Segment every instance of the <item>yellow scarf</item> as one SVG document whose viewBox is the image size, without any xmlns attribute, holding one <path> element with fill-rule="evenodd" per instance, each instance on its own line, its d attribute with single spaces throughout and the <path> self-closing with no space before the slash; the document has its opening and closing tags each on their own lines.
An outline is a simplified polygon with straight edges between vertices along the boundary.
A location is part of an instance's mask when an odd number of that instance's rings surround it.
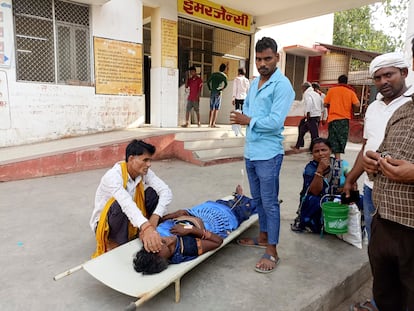
<svg viewBox="0 0 414 311">
<path fill-rule="evenodd" d="M 96 239 L 97 245 L 95 253 L 91 256 L 94 258 L 106 252 L 107 250 L 108 239 L 109 231 L 109 226 L 107 216 L 110 207 L 115 200 L 112 196 L 107 202 L 102 210 L 96 231 Z M 136 187 L 134 199 L 135 203 L 136 201 L 137 208 L 141 210 L 142 214 L 146 217 L 145 201 L 143 180 L 142 179 Z M 127 163 L 124 161 L 120 162 L 122 173 L 123 183 L 123 187 L 126 189 L 128 178 Z M 129 221 L 128 228 L 128 236 L 129 240 L 135 238 L 138 232 L 138 228 L 134 227 Z"/>
</svg>

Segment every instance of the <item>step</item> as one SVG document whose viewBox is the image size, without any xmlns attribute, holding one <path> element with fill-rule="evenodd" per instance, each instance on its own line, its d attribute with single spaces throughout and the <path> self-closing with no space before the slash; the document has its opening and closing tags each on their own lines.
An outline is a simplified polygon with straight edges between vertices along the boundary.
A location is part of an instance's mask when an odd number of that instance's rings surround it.
<svg viewBox="0 0 414 311">
<path fill-rule="evenodd" d="M 220 128 L 213 128 L 201 127 L 160 129 L 154 128 L 140 128 L 100 133 L 22 146 L 0 148 L 0 182 L 61 174 L 111 166 L 115 162 L 124 158 L 125 147 L 132 138 L 145 139 L 157 147 L 157 155 L 155 161 L 170 158 L 177 158 L 198 165 L 210 165 L 243 158 L 245 137 L 236 137 L 230 125 L 220 125 Z M 289 153 L 291 145 L 295 143 L 297 138 L 297 127 L 285 127 L 284 149 Z M 306 147 L 309 143 L 305 135 Z M 242 128 L 244 134 L 246 129 Z"/>
<path fill-rule="evenodd" d="M 238 137 L 221 138 L 215 139 L 208 139 L 198 140 L 184 141 L 184 148 L 188 150 L 212 149 L 216 148 L 237 147 L 244 146 L 245 141 L 245 137 L 244 136 L 240 136 Z"/>
<path fill-rule="evenodd" d="M 193 151 L 194 156 L 198 159 L 205 161 L 206 159 L 210 159 L 214 158 L 219 159 L 226 158 L 243 157 L 244 147 L 245 146 L 241 146 L 239 147 L 224 148 L 206 149 Z"/>
<path fill-rule="evenodd" d="M 193 158 L 192 163 L 200 165 L 206 165 L 206 163 L 217 163 L 217 161 L 222 161 L 226 159 L 242 159 L 244 154 L 245 136 L 240 136 L 236 137 L 232 130 L 226 129 L 228 130 L 218 130 L 207 133 L 201 131 L 195 132 L 176 133 L 176 141 L 182 141 L 184 149 L 192 152 Z M 297 139 L 297 127 L 286 127 L 283 133 L 284 136 L 283 147 L 287 154 L 289 154 L 291 149 L 290 146 L 295 144 Z M 307 132 L 305 136 L 305 145 L 309 147 L 310 141 L 310 136 Z M 245 128 L 242 129 L 245 133 Z"/>
<path fill-rule="evenodd" d="M 193 129 L 193 127 L 191 131 L 185 131 L 179 132 L 175 134 L 175 139 L 179 141 L 190 141 L 194 140 L 215 139 L 226 138 L 231 137 L 235 137 L 234 132 L 230 129 L 208 129 L 206 128 L 205 130 L 201 129 Z"/>
</svg>

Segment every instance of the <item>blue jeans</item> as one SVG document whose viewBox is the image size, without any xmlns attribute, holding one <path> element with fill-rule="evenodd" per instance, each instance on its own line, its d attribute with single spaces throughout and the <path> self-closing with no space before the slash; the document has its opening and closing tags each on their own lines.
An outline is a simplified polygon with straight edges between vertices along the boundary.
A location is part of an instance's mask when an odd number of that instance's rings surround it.
<svg viewBox="0 0 414 311">
<path fill-rule="evenodd" d="M 283 159 L 283 154 L 280 154 L 268 160 L 263 160 L 251 161 L 245 158 L 246 170 L 248 177 L 251 195 L 258 212 L 260 229 L 261 232 L 266 232 L 268 236 L 268 244 L 273 245 L 277 245 L 279 241 L 280 223 L 280 209 L 278 196 L 279 192 L 279 174 Z"/>
<path fill-rule="evenodd" d="M 219 110 L 221 106 L 221 101 L 222 97 L 221 96 L 221 92 L 217 93 L 211 93 L 210 98 L 210 110 Z"/>
<path fill-rule="evenodd" d="M 366 185 L 364 185 L 363 192 L 364 193 L 363 198 L 363 205 L 364 219 L 366 231 L 368 235 L 368 241 L 370 240 L 371 236 L 371 230 L 372 216 L 375 211 L 375 209 L 372 198 L 372 189 Z"/>
</svg>

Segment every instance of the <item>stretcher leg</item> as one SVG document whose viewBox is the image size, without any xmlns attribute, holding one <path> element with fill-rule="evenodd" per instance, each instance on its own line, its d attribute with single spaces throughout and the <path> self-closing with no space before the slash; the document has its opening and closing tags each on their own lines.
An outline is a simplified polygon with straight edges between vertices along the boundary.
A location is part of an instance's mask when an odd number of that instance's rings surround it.
<svg viewBox="0 0 414 311">
<path fill-rule="evenodd" d="M 53 279 L 56 281 L 62 278 L 72 274 L 73 273 L 82 269 L 83 269 L 83 264 L 79 265 L 66 271 L 55 276 Z"/>
<path fill-rule="evenodd" d="M 174 282 L 175 284 L 175 301 L 177 304 L 180 300 L 180 278 L 179 278 Z"/>
</svg>

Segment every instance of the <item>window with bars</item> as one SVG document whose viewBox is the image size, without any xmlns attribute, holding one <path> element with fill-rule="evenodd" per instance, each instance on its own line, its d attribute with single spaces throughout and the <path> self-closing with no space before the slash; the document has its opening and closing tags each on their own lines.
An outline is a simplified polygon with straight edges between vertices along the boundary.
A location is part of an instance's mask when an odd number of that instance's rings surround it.
<svg viewBox="0 0 414 311">
<path fill-rule="evenodd" d="M 306 58 L 302 56 L 299 56 L 287 53 L 286 58 L 285 75 L 290 81 L 294 89 L 295 93 L 295 100 L 302 100 L 302 89 L 301 87 L 304 81 Z"/>
<path fill-rule="evenodd" d="M 205 82 L 212 72 L 212 56 L 213 34 L 213 27 L 197 23 L 182 19 L 178 19 L 178 24 L 179 68 L 180 78 L 179 77 L 180 85 L 185 83 L 185 74 L 190 66 L 200 67 L 201 77 Z"/>
<path fill-rule="evenodd" d="M 68 84 L 87 84 L 91 82 L 90 49 L 89 6 L 57 0 L 14 0 L 13 5 L 16 45 L 16 75 L 18 81 L 44 82 Z"/>
<path fill-rule="evenodd" d="M 194 66 L 200 69 L 202 79 L 205 83 L 213 72 L 217 71 L 221 62 L 227 63 L 232 62 L 230 66 L 234 72 L 233 76 L 236 76 L 240 61 L 248 65 L 250 50 L 250 37 L 251 36 L 220 28 L 180 18 L 178 20 L 178 45 L 180 84 L 181 86 L 185 80 L 185 73 L 189 66 Z M 203 96 L 210 96 L 206 86 L 203 90 Z"/>
</svg>

